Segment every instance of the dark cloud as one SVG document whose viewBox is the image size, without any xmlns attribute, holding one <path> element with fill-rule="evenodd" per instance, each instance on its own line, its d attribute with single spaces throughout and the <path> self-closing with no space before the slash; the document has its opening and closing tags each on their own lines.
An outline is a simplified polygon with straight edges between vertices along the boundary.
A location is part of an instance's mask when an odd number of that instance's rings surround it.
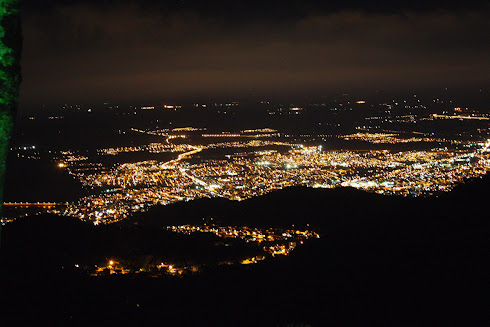
<svg viewBox="0 0 490 327">
<path fill-rule="evenodd" d="M 326 11 L 307 2 L 299 7 L 306 9 L 295 15 L 283 8 L 280 19 L 255 19 L 232 21 L 218 10 L 218 14 L 209 14 L 207 10 L 197 8 L 198 1 L 185 6 L 175 2 L 162 9 L 150 1 L 142 4 L 101 1 L 96 4 L 86 1 L 79 3 L 47 6 L 42 10 L 26 10 L 24 17 L 24 40 L 22 102 L 28 104 L 43 102 L 88 101 L 102 99 L 132 100 L 186 96 L 219 95 L 242 96 L 251 92 L 263 94 L 306 94 L 348 88 L 368 89 L 402 87 L 416 88 L 443 85 L 459 85 L 488 83 L 488 69 L 490 20 L 486 9 L 431 10 L 395 12 L 390 11 L 342 10 Z M 253 11 L 244 8 L 242 16 Z"/>
<path fill-rule="evenodd" d="M 473 9 L 488 3 L 484 0 L 460 1 L 423 0 L 401 1 L 357 0 L 330 1 L 318 0 L 237 0 L 233 1 L 221 0 L 45 0 L 41 1 L 35 0 L 23 0 L 25 9 L 34 11 L 49 10 L 55 7 L 82 4 L 86 4 L 109 7 L 121 5 L 136 4 L 139 8 L 166 13 L 176 11 L 189 11 L 198 12 L 203 15 L 227 17 L 242 17 L 249 21 L 250 16 L 267 18 L 282 17 L 296 17 L 314 12 L 325 14 L 343 10 L 392 13 L 408 11 L 419 11 L 417 12 L 440 10 L 462 10 Z"/>
</svg>

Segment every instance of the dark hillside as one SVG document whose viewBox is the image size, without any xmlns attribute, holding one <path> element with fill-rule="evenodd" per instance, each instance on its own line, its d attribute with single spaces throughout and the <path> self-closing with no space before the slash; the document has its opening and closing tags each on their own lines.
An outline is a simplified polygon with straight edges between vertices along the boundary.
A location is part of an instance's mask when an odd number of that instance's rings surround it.
<svg viewBox="0 0 490 327">
<path fill-rule="evenodd" d="M 157 208 L 121 224 L 99 228 L 64 217 L 35 217 L 6 226 L 3 237 L 2 261 L 2 280 L 6 281 L 1 292 L 1 313 L 5 321 L 28 325 L 48 321 L 61 324 L 100 325 L 112 324 L 139 325 L 160 322 L 177 326 L 292 326 L 308 325 L 315 326 L 463 326 L 484 326 L 486 322 L 487 282 L 485 265 L 488 242 L 488 216 L 487 203 L 489 176 L 458 186 L 453 192 L 436 197 L 415 199 L 379 196 L 352 189 L 327 190 L 292 188 L 242 202 L 233 202 L 220 199 L 206 199 Z M 201 257 L 211 256 L 213 239 L 197 239 L 165 234 L 160 227 L 176 223 L 201 223 L 202 218 L 212 218 L 221 223 L 271 226 L 277 224 L 285 226 L 310 224 L 320 230 L 322 237 L 297 248 L 290 256 L 226 270 L 208 270 L 199 275 L 182 278 L 93 278 L 57 270 L 39 269 L 33 264 L 27 272 L 25 266 L 12 264 L 24 260 L 29 252 L 35 262 L 69 260 L 76 256 L 95 257 L 115 253 L 186 256 L 197 260 Z"/>
</svg>

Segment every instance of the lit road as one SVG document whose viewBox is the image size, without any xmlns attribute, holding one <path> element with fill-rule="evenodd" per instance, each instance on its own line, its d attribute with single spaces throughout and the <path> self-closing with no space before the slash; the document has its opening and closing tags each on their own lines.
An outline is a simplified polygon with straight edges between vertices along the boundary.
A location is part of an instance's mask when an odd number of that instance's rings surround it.
<svg viewBox="0 0 490 327">
<path fill-rule="evenodd" d="M 433 114 L 433 117 L 437 118 L 450 119 L 457 119 L 464 120 L 462 119 L 471 120 L 490 120 L 490 118 L 486 117 L 478 116 L 460 115 L 453 115 L 455 116 L 447 115 Z"/>
<path fill-rule="evenodd" d="M 166 162 L 160 166 L 163 168 L 172 168 L 176 165 L 175 164 L 182 160 L 199 152 L 203 150 L 202 149 L 201 147 L 196 147 L 195 149 L 185 153 L 180 154 L 177 159 L 176 159 Z"/>
<path fill-rule="evenodd" d="M 176 165 L 175 164 L 184 159 L 203 150 L 203 148 L 201 147 L 193 146 L 194 149 L 190 151 L 178 155 L 178 158 L 169 161 L 162 164 L 160 168 L 172 168 Z M 175 135 L 167 135 L 165 142 L 168 144 L 171 144 L 171 140 L 177 138 L 185 138 L 185 136 Z M 152 135 L 159 135 L 157 134 L 146 131 L 133 128 L 131 130 L 135 132 Z"/>
</svg>

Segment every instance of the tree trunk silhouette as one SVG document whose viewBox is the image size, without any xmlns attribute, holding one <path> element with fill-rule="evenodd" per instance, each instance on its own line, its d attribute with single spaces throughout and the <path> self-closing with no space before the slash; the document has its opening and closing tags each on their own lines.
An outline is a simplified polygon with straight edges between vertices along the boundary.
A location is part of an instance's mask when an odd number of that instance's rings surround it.
<svg viewBox="0 0 490 327">
<path fill-rule="evenodd" d="M 20 0 L 0 0 L 0 216 L 2 215 L 3 199 L 3 192 L 6 164 L 6 160 L 9 147 L 10 139 L 17 109 L 20 80 L 20 57 L 22 45 L 22 38 L 20 20 Z"/>
</svg>

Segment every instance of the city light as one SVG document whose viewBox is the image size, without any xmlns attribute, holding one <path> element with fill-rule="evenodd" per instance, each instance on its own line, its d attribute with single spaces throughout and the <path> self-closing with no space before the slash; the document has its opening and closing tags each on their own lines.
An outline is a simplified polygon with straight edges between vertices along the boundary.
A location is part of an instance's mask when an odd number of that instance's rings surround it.
<svg viewBox="0 0 490 327">
<path fill-rule="evenodd" d="M 67 207 L 65 214 L 98 224 L 105 224 L 119 221 L 138 211 L 145 211 L 153 205 L 166 205 L 180 201 L 210 197 L 219 197 L 240 201 L 291 186 L 304 186 L 317 188 L 352 187 L 382 194 L 396 194 L 406 196 L 423 196 L 450 190 L 459 182 L 466 178 L 482 176 L 490 169 L 490 157 L 488 151 L 489 140 L 482 142 L 454 142 L 454 148 L 434 148 L 430 150 L 408 150 L 404 151 L 384 150 L 351 151 L 345 150 L 324 150 L 321 145 L 317 146 L 286 142 L 262 140 L 245 140 L 230 142 L 199 144 L 172 142 L 187 139 L 187 135 L 153 131 L 143 132 L 149 134 L 162 133 L 167 139 L 163 142 L 134 147 L 98 149 L 100 155 L 114 155 L 125 152 L 175 153 L 178 158 L 167 161 L 152 160 L 118 164 L 108 169 L 97 163 L 92 163 L 88 157 L 66 152 L 64 158 L 68 171 L 88 187 L 101 187 L 113 190 L 81 198 L 78 202 Z M 426 137 L 403 137 L 395 133 L 378 133 L 361 132 L 338 136 L 346 140 L 358 140 L 375 144 L 412 144 L 424 142 L 448 141 Z M 192 158 L 213 149 L 226 149 L 232 153 L 192 163 Z M 242 152 L 247 148 L 260 148 L 260 151 Z M 240 134 L 225 133 L 228 137 L 233 138 Z M 191 133 L 195 129 L 185 128 Z"/>
</svg>

